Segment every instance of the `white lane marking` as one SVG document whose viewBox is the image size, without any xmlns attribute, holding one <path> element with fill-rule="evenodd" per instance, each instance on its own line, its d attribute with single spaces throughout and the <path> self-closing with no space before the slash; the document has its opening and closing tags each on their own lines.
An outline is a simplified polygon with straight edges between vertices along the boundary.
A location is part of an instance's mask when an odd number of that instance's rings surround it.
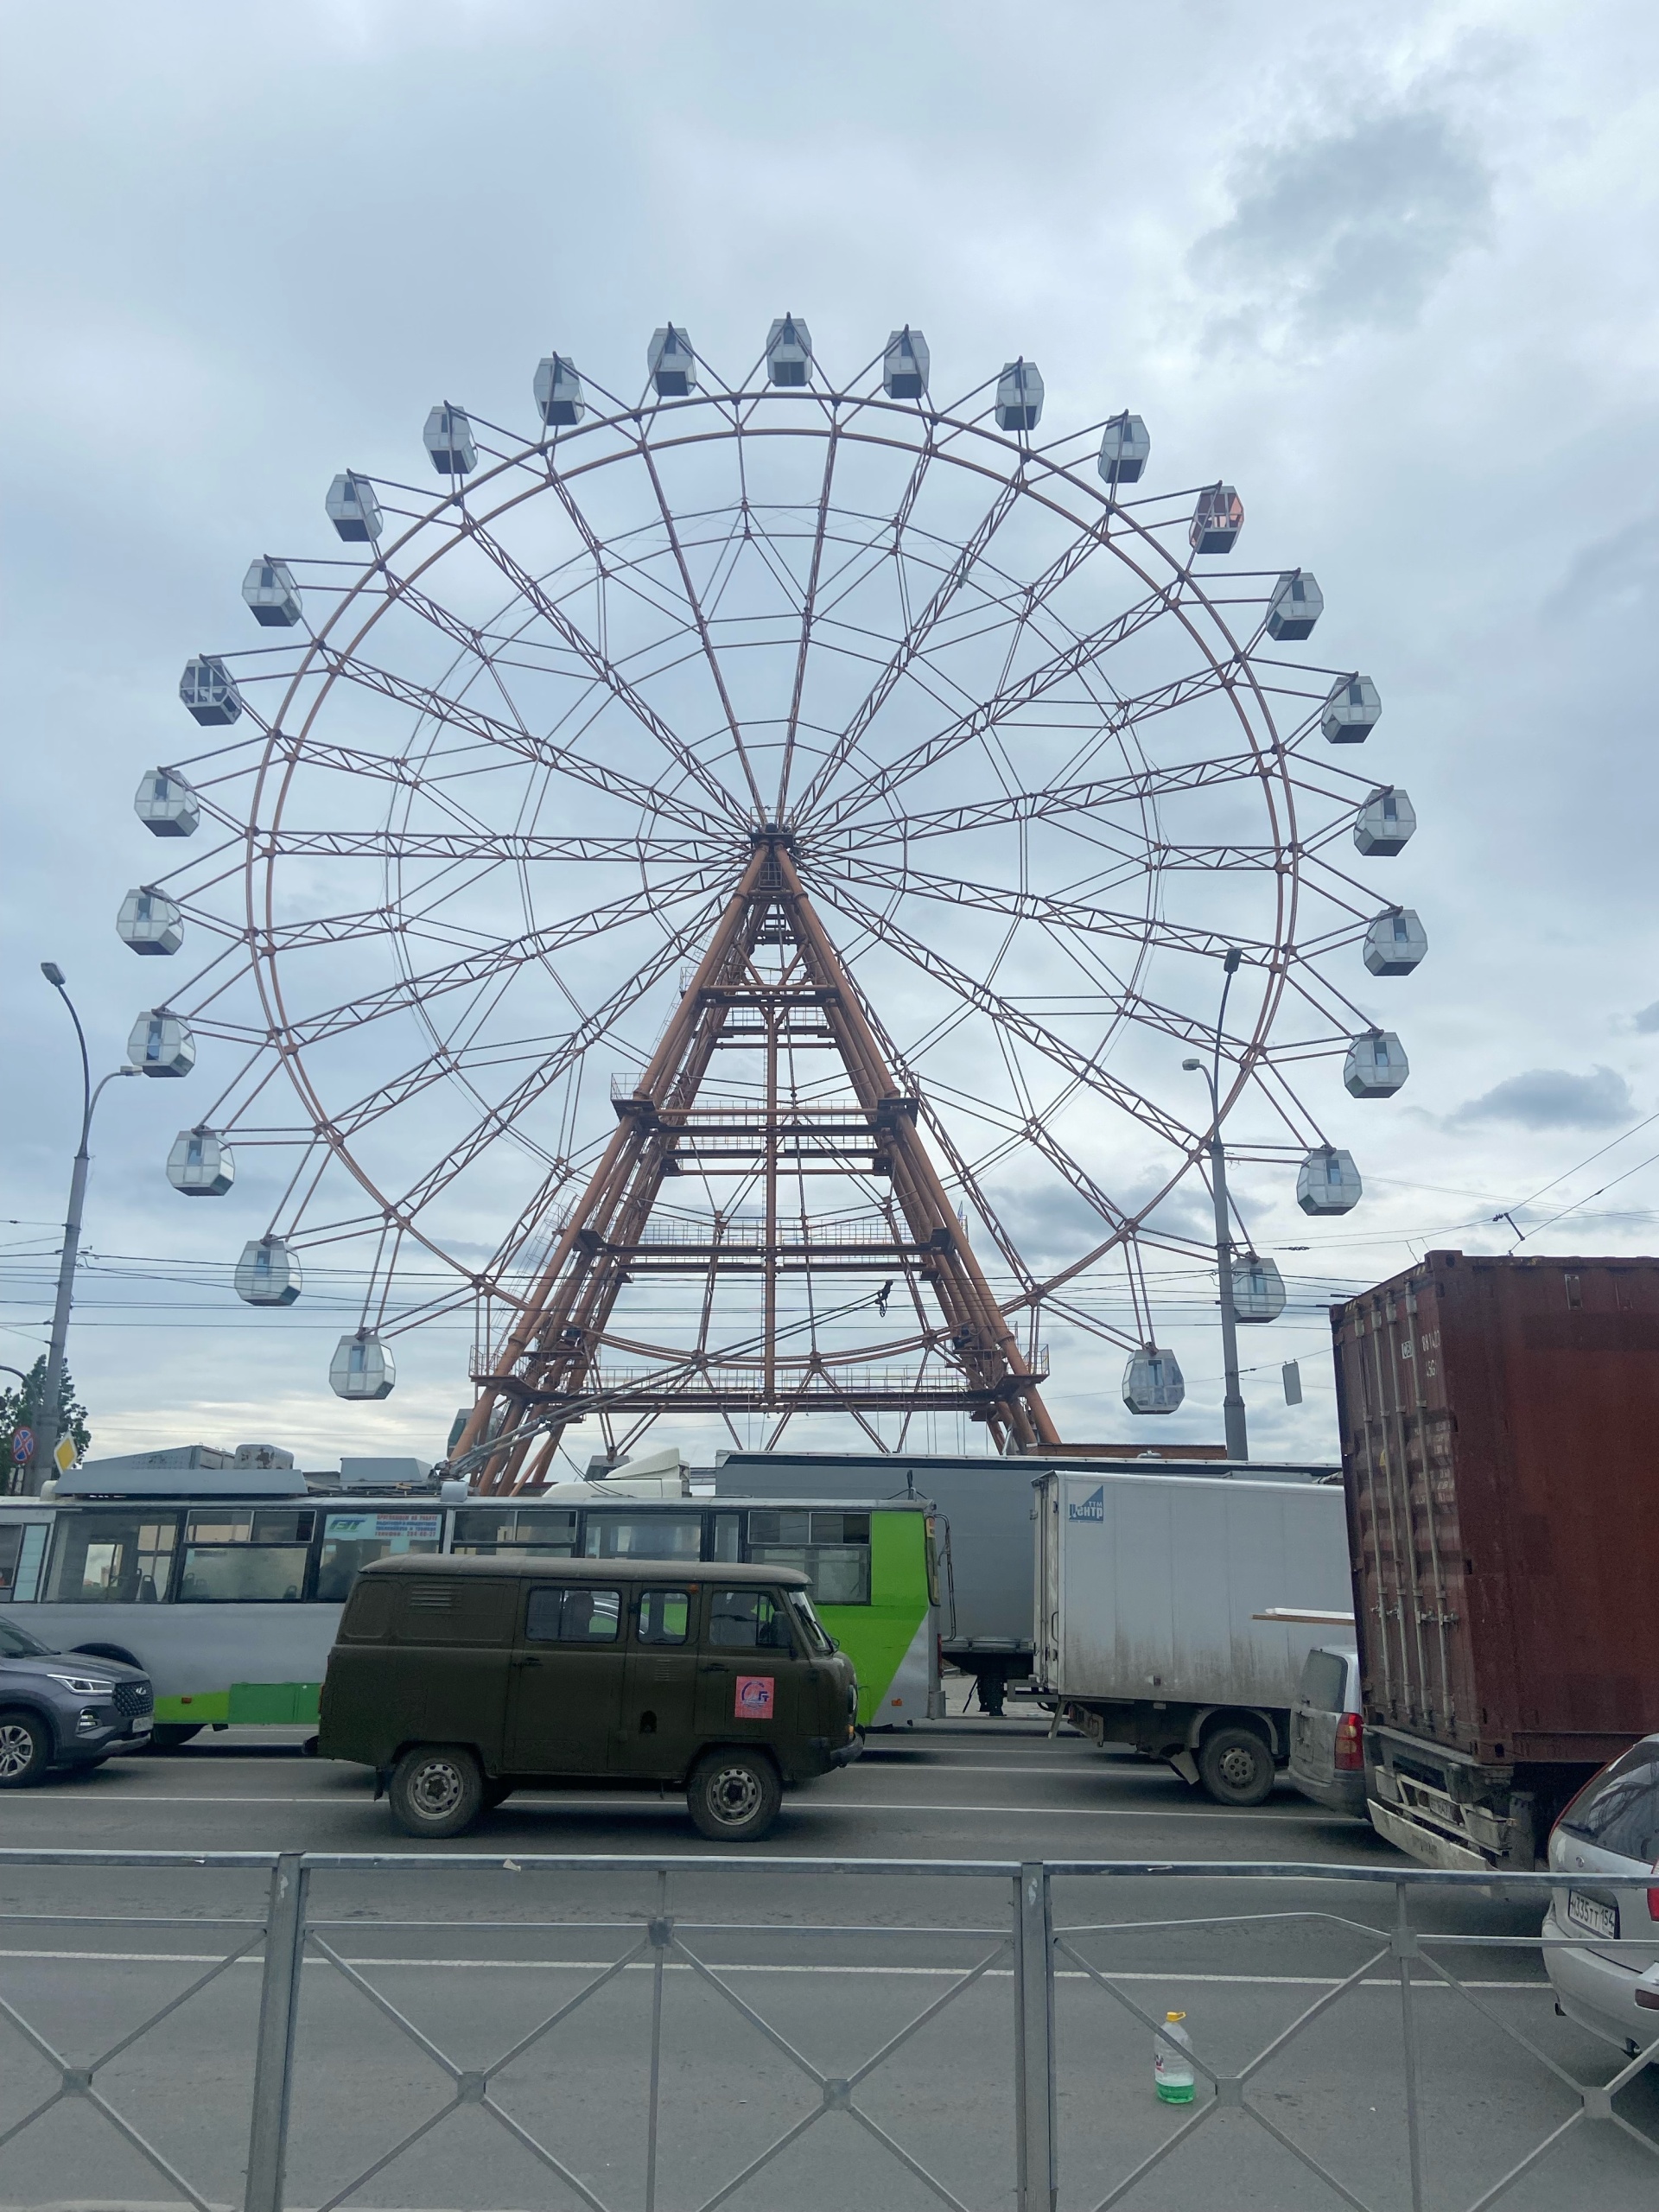
<svg viewBox="0 0 1659 2212">
<path fill-rule="evenodd" d="M 494 1960 L 473 1958 L 411 1958 L 360 1956 L 345 1960 L 353 1967 L 445 1970 L 594 1972 L 614 1963 L 604 1959 Z M 727 1962 L 709 1962 L 721 1974 L 816 1974 L 857 1977 L 960 1978 L 969 1968 L 950 1967 Z M 1323 1989 L 1341 1986 L 1342 1977 L 1238 1975 L 1137 1970 L 1109 1973 L 1109 1979 L 1120 1983 Z M 220 1963 L 223 1955 L 27 1949 L 3 1949 L 0 1959 L 45 1962 L 137 1963 L 201 1966 Z M 1545 1978 L 1529 1980 L 1482 1980 L 1475 1986 L 1482 1989 L 1546 1991 L 1550 1986 Z M 1397 1976 L 1363 1977 L 1355 1986 L 1399 1992 Z M 1056 1980 L 1091 1980 L 1077 1969 L 1056 1968 Z M 651 1974 L 654 1962 L 644 1960 L 631 1962 L 623 1971 Z M 690 1973 L 696 1970 L 687 1962 L 664 1961 L 664 1972 Z M 992 1967 L 982 1978 L 1012 1979 L 1013 1969 Z M 1414 1990 L 1451 1987 L 1439 1980 L 1414 1983 Z M 237 1965 L 258 1966 L 263 1962 L 256 1954 L 234 1961 Z M 305 1965 L 316 1969 L 328 1962 L 308 1956 Z M 797 1926 L 793 1933 L 811 1933 L 810 1928 Z"/>
<path fill-rule="evenodd" d="M 844 1800 L 834 1802 L 790 1803 L 788 1812 L 827 1815 L 849 1813 L 943 1814 L 993 1818 L 1003 1816 L 1051 1816 L 1159 1821 L 1268 1821 L 1276 1825 L 1328 1826 L 1332 1815 L 1220 1808 L 1212 1811 L 1119 1808 L 1054 1805 L 980 1805 Z M 248 1806 L 259 1805 L 360 1807 L 368 1802 L 358 1797 L 194 1794 L 177 1796 L 134 1792 L 108 1798 L 110 1809 L 130 1809 L 137 1804 Z M 601 1796 L 515 1791 L 508 1802 L 516 1807 L 627 1810 L 677 1807 L 678 1791 L 664 1797 L 620 1791 Z M 99 1793 L 84 1789 L 9 1801 L 8 1812 L 27 1805 L 48 1808 L 62 1797 L 92 1798 Z"/>
</svg>

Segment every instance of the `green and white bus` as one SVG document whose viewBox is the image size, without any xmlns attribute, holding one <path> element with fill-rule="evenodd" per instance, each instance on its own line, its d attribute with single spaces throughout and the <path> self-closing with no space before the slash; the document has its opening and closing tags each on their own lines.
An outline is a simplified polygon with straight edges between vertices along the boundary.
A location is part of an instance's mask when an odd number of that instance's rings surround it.
<svg viewBox="0 0 1659 2212">
<path fill-rule="evenodd" d="M 208 1726 L 315 1726 L 319 1690 L 342 1605 L 360 1567 L 386 1554 L 416 1553 L 749 1561 L 799 1567 L 810 1576 L 817 1611 L 858 1672 L 860 1726 L 882 1729 L 940 1714 L 938 1532 L 932 1510 L 921 1501 L 716 1500 L 697 1497 L 604 1497 L 597 1484 L 543 1498 L 453 1500 L 423 1493 L 385 1497 L 308 1492 L 300 1475 L 275 1471 L 137 1475 L 127 1491 L 76 1494 L 87 1475 L 67 1477 L 56 1498 L 0 1497 L 0 1606 L 52 1647 L 130 1662 L 153 1678 L 157 1746 L 175 1746 Z"/>
</svg>

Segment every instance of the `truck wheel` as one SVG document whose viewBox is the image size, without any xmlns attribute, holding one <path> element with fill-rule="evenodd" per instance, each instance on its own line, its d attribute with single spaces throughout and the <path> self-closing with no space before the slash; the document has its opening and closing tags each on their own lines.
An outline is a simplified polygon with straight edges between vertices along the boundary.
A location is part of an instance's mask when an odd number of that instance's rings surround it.
<svg viewBox="0 0 1659 2212">
<path fill-rule="evenodd" d="M 694 1770 L 687 1788 L 688 1808 L 694 1825 L 704 1838 L 728 1842 L 757 1840 L 771 1829 L 779 1808 L 782 1790 L 775 1768 L 765 1754 L 734 1749 L 708 1752 Z"/>
<path fill-rule="evenodd" d="M 393 1821 L 407 1835 L 442 1840 L 466 1833 L 474 1824 L 483 1807 L 483 1780 L 473 1751 L 460 1746 L 418 1746 L 403 1755 L 393 1773 L 388 1794 Z"/>
<path fill-rule="evenodd" d="M 0 1711 L 0 1788 L 21 1788 L 39 1781 L 49 1763 L 52 1753 L 52 1739 L 48 1725 L 34 1714 L 22 1710 Z"/>
<path fill-rule="evenodd" d="M 1274 1760 L 1267 1742 L 1251 1729 L 1238 1725 L 1217 1729 L 1204 1740 L 1198 1757 L 1199 1779 L 1207 1794 L 1219 1804 L 1236 1807 L 1254 1806 L 1265 1801 L 1272 1790 L 1274 1776 Z"/>
</svg>

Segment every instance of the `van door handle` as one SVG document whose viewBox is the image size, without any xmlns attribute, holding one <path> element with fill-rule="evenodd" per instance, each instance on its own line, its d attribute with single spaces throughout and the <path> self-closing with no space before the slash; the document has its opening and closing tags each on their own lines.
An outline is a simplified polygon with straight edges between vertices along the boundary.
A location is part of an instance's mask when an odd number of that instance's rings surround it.
<svg viewBox="0 0 1659 2212">
<path fill-rule="evenodd" d="M 536 1655 L 523 1655 L 516 1657 L 513 1662 L 518 1668 L 540 1668 L 543 1663 L 542 1658 Z"/>
<path fill-rule="evenodd" d="M 703 1662 L 699 1669 L 699 1672 L 706 1674 L 724 1674 L 729 1671 L 727 1662 Z"/>
</svg>

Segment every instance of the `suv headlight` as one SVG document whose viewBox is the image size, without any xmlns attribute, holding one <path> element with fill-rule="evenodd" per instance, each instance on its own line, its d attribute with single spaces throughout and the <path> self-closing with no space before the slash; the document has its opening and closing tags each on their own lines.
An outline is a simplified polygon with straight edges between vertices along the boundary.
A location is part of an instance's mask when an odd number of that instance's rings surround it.
<svg viewBox="0 0 1659 2212">
<path fill-rule="evenodd" d="M 113 1681 L 89 1675 L 52 1673 L 48 1678 L 75 1694 L 82 1696 L 113 1695 Z"/>
</svg>

